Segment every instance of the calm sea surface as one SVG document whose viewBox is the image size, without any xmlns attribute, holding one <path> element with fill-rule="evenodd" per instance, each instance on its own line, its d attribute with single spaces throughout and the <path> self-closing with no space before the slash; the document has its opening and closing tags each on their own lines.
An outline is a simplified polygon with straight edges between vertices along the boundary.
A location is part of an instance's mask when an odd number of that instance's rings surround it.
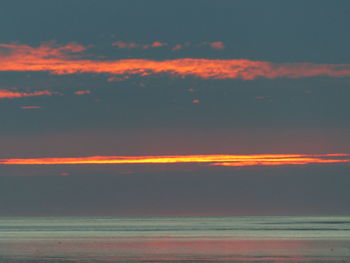
<svg viewBox="0 0 350 263">
<path fill-rule="evenodd" d="M 350 262 L 350 217 L 344 216 L 321 217 L 279 216 L 248 216 L 244 217 L 4 217 L 0 218 L 0 263 L 8 263 L 79 262 L 209 262 L 223 261 L 228 262 Z"/>
</svg>

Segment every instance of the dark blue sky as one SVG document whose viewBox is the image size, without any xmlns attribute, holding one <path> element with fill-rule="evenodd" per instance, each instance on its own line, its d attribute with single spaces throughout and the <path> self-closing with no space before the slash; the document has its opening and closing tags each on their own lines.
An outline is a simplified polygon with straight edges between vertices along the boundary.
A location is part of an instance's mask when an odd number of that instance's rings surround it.
<svg viewBox="0 0 350 263">
<path fill-rule="evenodd" d="M 21 64 L 28 52 L 35 58 L 41 44 L 48 46 L 50 53 L 73 42 L 86 47 L 83 51 L 44 55 L 44 59 L 57 58 L 61 61 L 117 61 L 127 59 L 144 59 L 148 61 L 160 61 L 182 59 L 234 60 L 241 59 L 271 63 L 272 72 L 279 66 L 297 71 L 305 63 L 311 64 L 297 74 L 310 72 L 321 63 L 329 70 L 331 64 L 350 69 L 349 1 L 175 1 L 37 1 L 2 1 L 0 12 L 0 44 L 16 46 L 14 48 L 0 47 L 0 159 L 13 158 L 76 157 L 102 155 L 136 156 L 141 155 L 226 154 L 265 154 L 302 153 L 308 154 L 349 153 L 350 145 L 349 98 L 350 74 L 339 77 L 332 75 L 314 74 L 310 77 L 257 77 L 253 79 L 200 77 L 189 74 L 181 76 L 165 73 L 143 76 L 136 74 L 118 75 L 118 82 L 113 74 L 93 72 L 60 75 L 46 70 L 6 70 L 7 58 Z M 30 166 L 0 165 L 0 215 L 73 215 L 102 214 L 106 215 L 225 214 L 298 214 L 349 213 L 350 194 L 345 186 L 350 184 L 349 164 L 315 164 L 296 166 L 213 167 L 190 165 L 76 165 Z M 21 98 L 5 98 L 5 92 L 23 94 Z M 117 41 L 136 46 L 128 48 L 113 46 Z M 162 47 L 144 47 L 155 42 L 165 43 Z M 39 91 L 48 91 L 51 95 L 33 96 Z M 211 46 L 219 41 L 223 48 Z M 76 91 L 83 91 L 88 94 L 76 95 Z M 181 45 L 180 50 L 173 50 L 176 45 Z M 29 57 L 32 64 L 39 62 Z"/>
</svg>

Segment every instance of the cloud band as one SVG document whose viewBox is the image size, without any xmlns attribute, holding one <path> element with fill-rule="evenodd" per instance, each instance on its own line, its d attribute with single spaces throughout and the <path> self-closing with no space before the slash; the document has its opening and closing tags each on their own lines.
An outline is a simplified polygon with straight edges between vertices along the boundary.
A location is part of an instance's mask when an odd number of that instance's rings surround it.
<svg viewBox="0 0 350 263">
<path fill-rule="evenodd" d="M 350 154 L 320 154 L 316 155 L 308 154 L 270 154 L 248 155 L 180 155 L 158 156 L 97 156 L 83 157 L 61 158 L 38 158 L 6 159 L 0 159 L 0 165 L 71 165 L 94 164 L 177 164 L 181 163 L 204 164 L 215 166 L 255 166 L 260 165 L 264 166 L 287 165 L 327 164 L 338 163 L 350 163 Z"/>
<path fill-rule="evenodd" d="M 219 59 L 185 58 L 159 61 L 146 59 L 99 60 L 85 59 L 78 53 L 86 50 L 85 47 L 75 43 L 71 43 L 64 46 L 59 46 L 47 43 L 35 48 L 25 45 L 0 44 L 2 51 L 0 54 L 0 71 L 42 71 L 49 72 L 53 74 L 67 74 L 88 73 L 116 75 L 135 75 L 146 76 L 156 74 L 166 74 L 179 76 L 181 77 L 192 76 L 205 79 L 241 79 L 250 80 L 258 78 L 266 78 L 271 79 L 284 77 L 291 78 L 300 78 L 317 76 L 342 77 L 350 77 L 350 65 L 346 64 L 325 64 L 303 63 L 276 63 L 264 61 L 256 61 L 244 59 Z"/>
</svg>

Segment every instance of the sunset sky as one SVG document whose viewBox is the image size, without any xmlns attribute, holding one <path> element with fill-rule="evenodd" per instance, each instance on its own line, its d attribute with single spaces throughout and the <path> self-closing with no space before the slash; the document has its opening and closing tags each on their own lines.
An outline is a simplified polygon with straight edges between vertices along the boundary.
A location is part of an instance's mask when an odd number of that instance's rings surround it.
<svg viewBox="0 0 350 263">
<path fill-rule="evenodd" d="M 189 215 L 350 214 L 350 208 L 350 66 L 350 1 L 297 0 L 291 1 L 266 0 L 176 1 L 150 0 L 100 1 L 96 0 L 58 1 L 35 0 L 31 1 L 6 0 L 1 3 L 0 17 L 0 215 Z"/>
</svg>

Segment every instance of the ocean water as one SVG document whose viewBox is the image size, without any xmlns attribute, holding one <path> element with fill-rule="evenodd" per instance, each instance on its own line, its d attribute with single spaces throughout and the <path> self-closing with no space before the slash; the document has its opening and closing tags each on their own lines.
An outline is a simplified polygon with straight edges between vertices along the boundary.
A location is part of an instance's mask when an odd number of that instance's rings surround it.
<svg viewBox="0 0 350 263">
<path fill-rule="evenodd" d="M 346 216 L 234 216 L 232 217 L 0 217 L 0 263 L 86 262 L 90 263 L 103 262 L 350 262 L 350 217 Z"/>
</svg>

